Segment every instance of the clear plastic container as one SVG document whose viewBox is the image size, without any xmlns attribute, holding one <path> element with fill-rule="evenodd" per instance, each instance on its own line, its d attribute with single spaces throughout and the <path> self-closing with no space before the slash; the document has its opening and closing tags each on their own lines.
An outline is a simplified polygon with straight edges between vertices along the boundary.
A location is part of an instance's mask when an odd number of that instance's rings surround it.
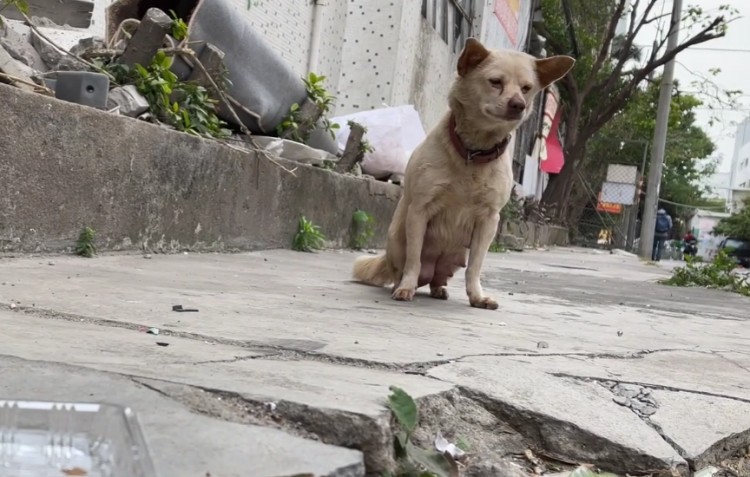
<svg viewBox="0 0 750 477">
<path fill-rule="evenodd" d="M 0 400 L 0 477 L 157 477 L 142 433 L 136 417 L 132 410 L 118 406 L 106 404 Z"/>
</svg>

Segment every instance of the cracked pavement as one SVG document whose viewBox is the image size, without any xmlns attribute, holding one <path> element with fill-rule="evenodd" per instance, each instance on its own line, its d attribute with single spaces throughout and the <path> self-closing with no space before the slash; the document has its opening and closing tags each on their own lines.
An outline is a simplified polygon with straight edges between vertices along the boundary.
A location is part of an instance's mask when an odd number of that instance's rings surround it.
<svg viewBox="0 0 750 477">
<path fill-rule="evenodd" d="M 667 272 L 628 256 L 581 249 L 556 250 L 490 255 L 485 266 L 485 290 L 500 301 L 499 311 L 471 309 L 463 291 L 463 276 L 453 279 L 448 302 L 431 299 L 422 292 L 413 303 L 392 302 L 387 291 L 350 282 L 352 252 L 301 253 L 274 251 L 227 255 L 217 254 L 154 255 L 149 261 L 138 255 L 108 255 L 89 260 L 72 257 L 0 257 L 0 396 L 12 398 L 117 402 L 137 411 L 161 475 L 282 477 L 287 475 L 348 476 L 380 473 L 392 464 L 392 428 L 384 404 L 390 384 L 401 387 L 421 401 L 422 423 L 416 438 L 427 445 L 438 431 L 448 438 L 466 440 L 477 459 L 514 460 L 529 447 L 552 463 L 592 463 L 620 473 L 688 472 L 721 463 L 750 446 L 750 351 L 748 299 L 714 290 L 669 288 L 655 283 Z M 200 310 L 196 313 L 174 313 L 175 304 Z M 158 337 L 144 332 L 153 326 L 160 329 Z"/>
</svg>

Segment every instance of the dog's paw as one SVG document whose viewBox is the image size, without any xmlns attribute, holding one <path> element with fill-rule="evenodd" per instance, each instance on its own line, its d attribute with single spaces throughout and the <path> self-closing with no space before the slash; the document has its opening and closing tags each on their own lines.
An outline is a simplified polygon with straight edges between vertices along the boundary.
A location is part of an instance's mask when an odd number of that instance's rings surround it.
<svg viewBox="0 0 750 477">
<path fill-rule="evenodd" d="M 430 292 L 430 296 L 433 298 L 439 299 L 446 300 L 449 298 L 449 294 L 446 287 L 439 286 L 441 287 L 431 287 Z"/>
<path fill-rule="evenodd" d="M 478 299 L 470 301 L 471 306 L 477 308 L 492 310 L 496 310 L 499 306 L 497 302 L 493 299 L 489 297 L 483 297 Z"/>
<path fill-rule="evenodd" d="M 392 294 L 392 299 L 399 301 L 412 301 L 415 294 L 416 290 L 412 288 L 397 288 Z"/>
</svg>

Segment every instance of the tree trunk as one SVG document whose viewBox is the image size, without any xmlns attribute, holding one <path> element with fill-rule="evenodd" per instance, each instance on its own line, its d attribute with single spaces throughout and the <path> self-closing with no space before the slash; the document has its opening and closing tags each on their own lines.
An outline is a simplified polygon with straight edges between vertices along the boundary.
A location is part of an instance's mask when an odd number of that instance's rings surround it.
<svg viewBox="0 0 750 477">
<path fill-rule="evenodd" d="M 560 223 L 564 221 L 566 209 L 569 201 L 572 184 L 575 179 L 575 166 L 571 157 L 565 159 L 566 160 L 560 173 L 555 175 L 550 175 L 550 180 L 542 196 L 541 202 L 550 214 L 553 221 Z"/>
</svg>

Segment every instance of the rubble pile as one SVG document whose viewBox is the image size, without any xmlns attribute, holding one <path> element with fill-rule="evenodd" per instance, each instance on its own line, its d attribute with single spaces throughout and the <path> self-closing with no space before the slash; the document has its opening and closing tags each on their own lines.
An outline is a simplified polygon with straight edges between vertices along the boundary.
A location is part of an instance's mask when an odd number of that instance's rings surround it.
<svg viewBox="0 0 750 477">
<path fill-rule="evenodd" d="M 59 26 L 49 19 L 17 11 L 10 19 L 0 17 L 0 81 L 35 93 L 137 119 L 205 138 L 220 139 L 231 147 L 255 151 L 348 174 L 373 176 L 378 179 L 399 183 L 411 152 L 425 136 L 418 114 L 411 105 L 328 119 L 336 98 L 324 88 L 325 77 L 311 73 L 301 79 L 284 61 L 247 23 L 247 19 L 238 14 L 233 0 L 191 0 L 189 9 L 180 1 L 173 8 L 183 14 L 147 7 L 153 4 L 143 0 L 117 0 L 108 7 L 105 38 L 82 38 L 72 45 L 62 45 L 50 31 L 66 30 L 76 32 L 68 26 Z M 50 10 L 51 17 L 70 19 L 66 12 Z M 88 0 L 77 0 L 86 8 L 93 3 Z"/>
<path fill-rule="evenodd" d="M 142 18 L 122 17 L 123 5 L 131 7 L 134 1 L 113 3 L 113 16 L 118 20 L 116 29 L 107 32 L 107 39 L 92 37 L 82 39 L 69 49 L 62 47 L 42 31 L 41 27 L 65 29 L 47 20 L 23 15 L 23 22 L 0 17 L 0 81 L 23 89 L 116 114 L 147 121 L 198 136 L 224 140 L 234 148 L 263 149 L 266 153 L 305 163 L 333 169 L 341 154 L 332 138 L 314 141 L 293 141 L 289 130 L 282 127 L 279 110 L 291 115 L 298 109 L 304 111 L 307 127 L 306 136 L 314 137 L 318 125 L 329 126 L 316 102 L 311 101 L 302 78 L 292 78 L 296 84 L 290 97 L 278 100 L 279 106 L 266 98 L 268 112 L 255 114 L 253 101 L 241 101 L 232 96 L 245 98 L 230 79 L 226 53 L 209 41 L 193 41 L 187 20 L 155 8 L 148 8 Z M 255 83 L 253 89 L 266 90 L 265 85 Z"/>
</svg>

